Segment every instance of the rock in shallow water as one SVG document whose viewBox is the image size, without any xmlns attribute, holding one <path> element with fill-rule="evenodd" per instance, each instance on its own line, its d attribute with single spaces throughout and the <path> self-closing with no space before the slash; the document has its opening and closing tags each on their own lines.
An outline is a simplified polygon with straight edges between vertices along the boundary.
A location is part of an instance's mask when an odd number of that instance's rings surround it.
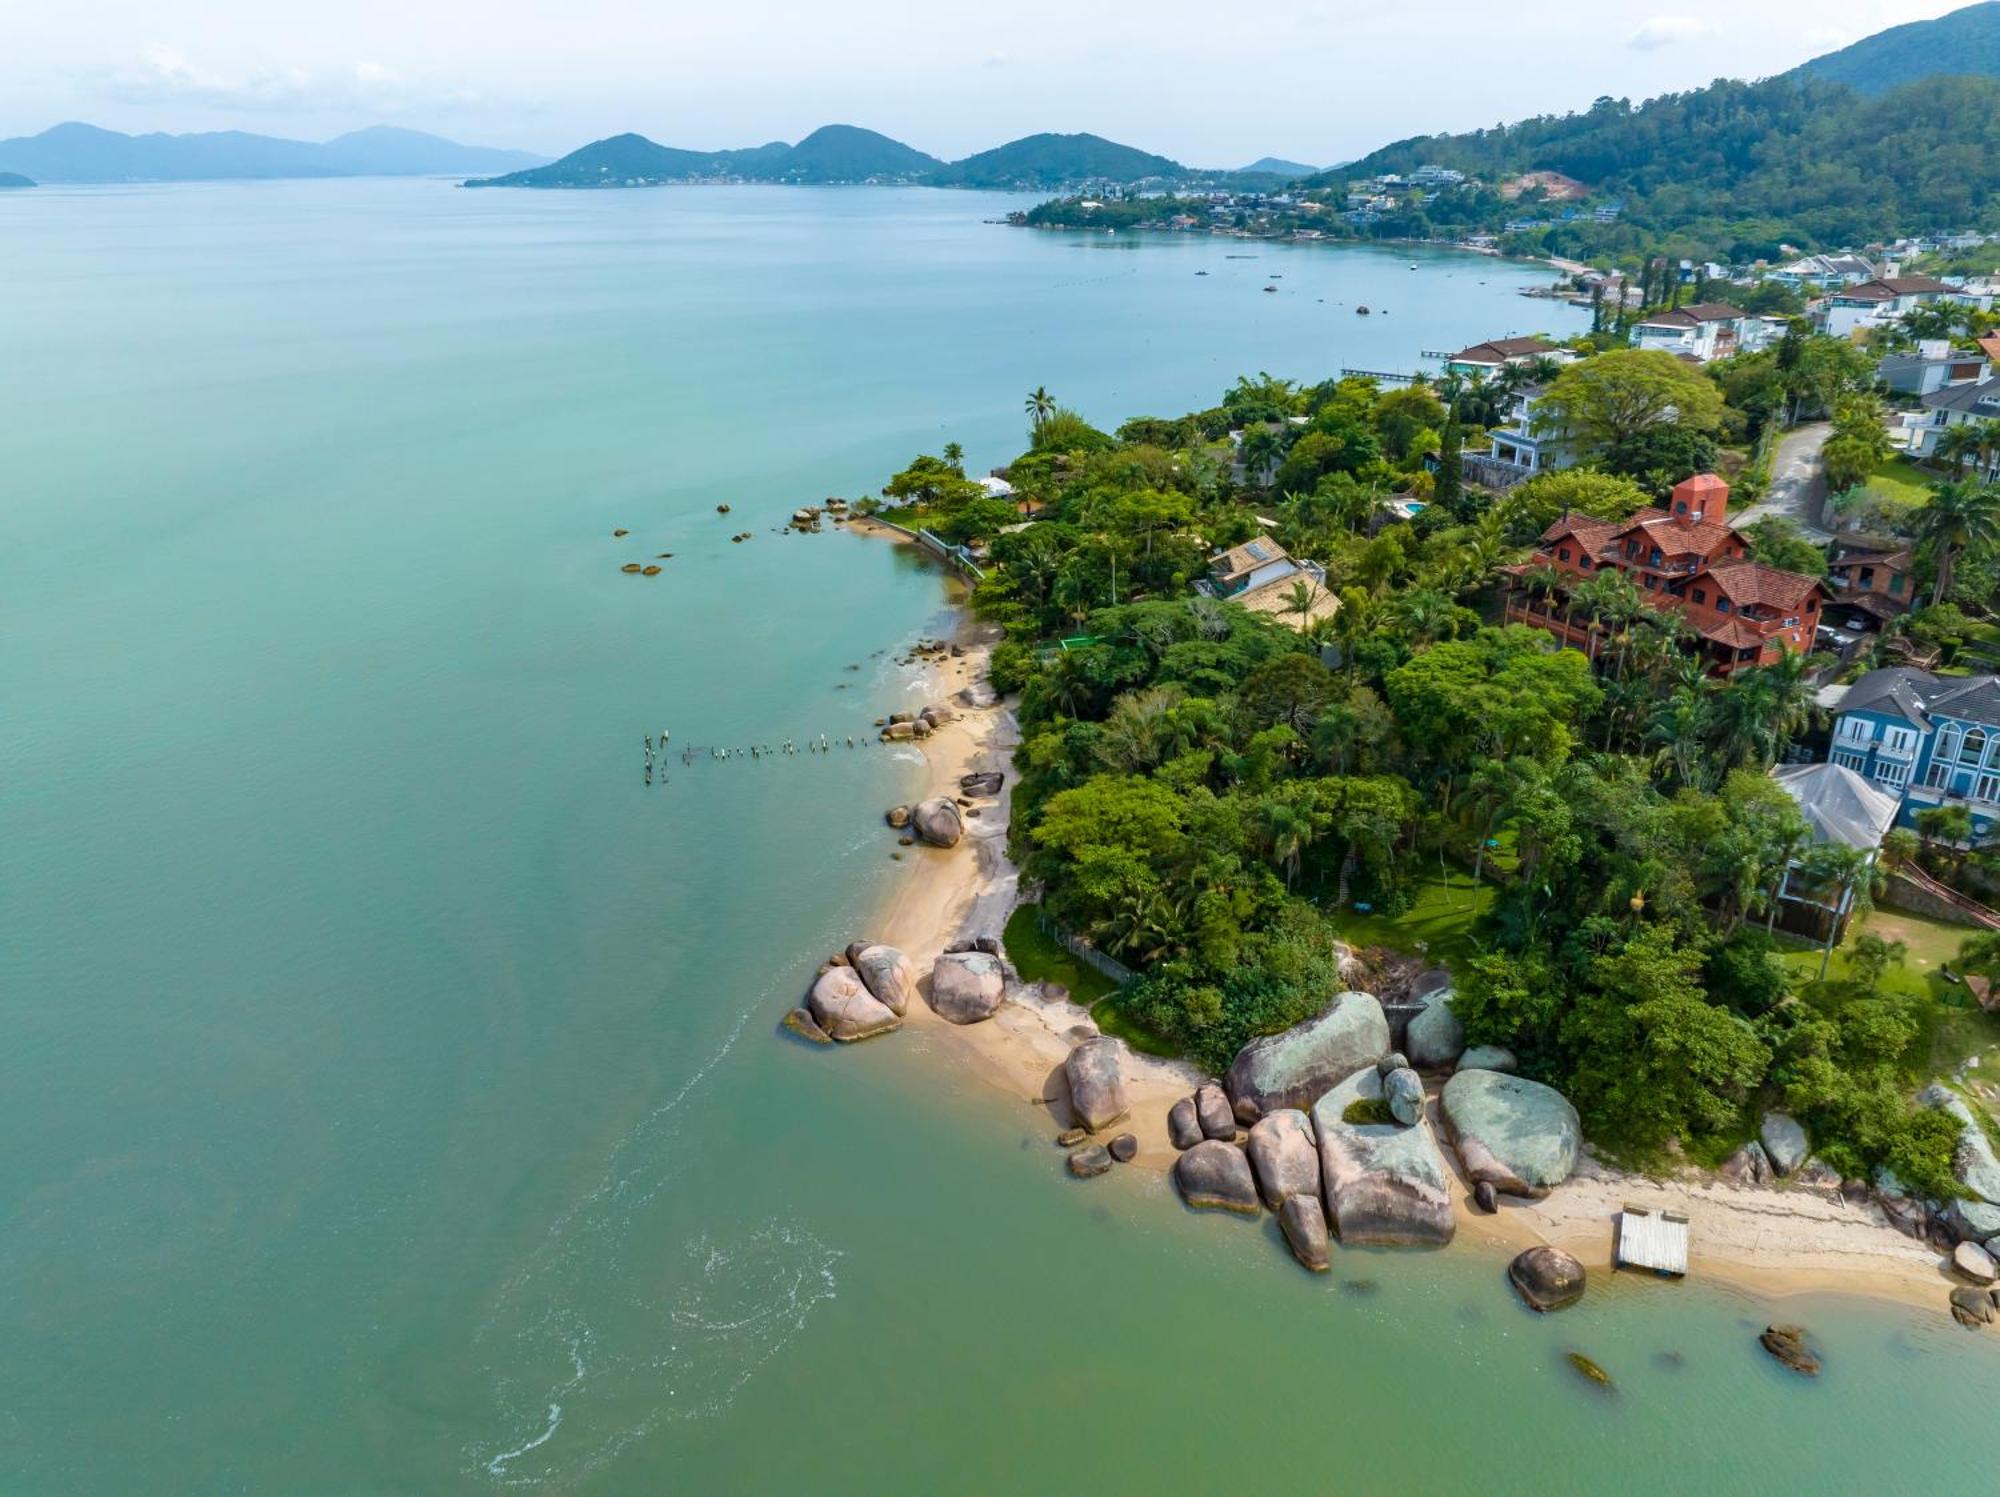
<svg viewBox="0 0 2000 1497">
<path fill-rule="evenodd" d="M 858 974 L 851 967 L 832 967 L 817 978 L 809 994 L 807 1006 L 821 1029 L 836 1041 L 852 1043 L 900 1028 L 901 1021 L 892 1011 L 870 994 Z"/>
<path fill-rule="evenodd" d="M 1113 1138 L 1108 1145 L 1108 1151 L 1113 1159 L 1121 1163 L 1128 1163 L 1137 1155 L 1139 1144 L 1136 1136 L 1130 1133 L 1124 1133 Z"/>
<path fill-rule="evenodd" d="M 1200 1142 L 1179 1156 L 1173 1170 L 1174 1180 L 1186 1204 L 1195 1209 L 1219 1209 L 1245 1214 L 1259 1214 L 1261 1208 L 1251 1169 L 1244 1153 L 1233 1145 L 1210 1139 Z"/>
<path fill-rule="evenodd" d="M 1337 995 L 1324 1013 L 1290 1029 L 1251 1041 L 1235 1057 L 1226 1076 L 1226 1088 L 1232 1102 L 1253 1104 L 1258 1116 L 1278 1109 L 1310 1107 L 1326 1090 L 1362 1067 L 1372 1065 L 1390 1045 L 1388 1022 L 1375 996 L 1351 990 Z"/>
<path fill-rule="evenodd" d="M 1583 1266 L 1573 1255 L 1546 1245 L 1531 1248 L 1516 1256 L 1509 1265 L 1507 1277 L 1529 1307 L 1541 1312 L 1561 1309 L 1576 1302 L 1584 1293 L 1586 1276 Z"/>
<path fill-rule="evenodd" d="M 800 1007 L 788 1012 L 783 1022 L 785 1028 L 802 1038 L 816 1044 L 827 1045 L 832 1043 L 831 1038 L 819 1025 L 808 1008 Z"/>
<path fill-rule="evenodd" d="M 1816 1376 L 1820 1370 L 1819 1360 L 1805 1345 L 1805 1330 L 1800 1326 L 1788 1324 L 1774 1324 L 1767 1327 L 1759 1336 L 1760 1343 L 1771 1355 L 1788 1368 L 1807 1376 Z"/>
<path fill-rule="evenodd" d="M 1984 1290 L 1960 1287 L 1949 1292 L 1949 1303 L 1952 1316 L 1961 1325 L 1972 1328 L 1991 1323 L 1994 1318 L 1994 1307 L 1990 1293 Z"/>
<path fill-rule="evenodd" d="M 929 1002 L 938 1015 L 955 1024 L 966 1025 L 989 1020 L 1004 999 L 1005 977 L 1001 961 L 990 954 L 976 951 L 947 952 L 938 957 L 931 974 Z"/>
<path fill-rule="evenodd" d="M 1316 1194 L 1295 1194 L 1286 1198 L 1279 1210 L 1278 1219 L 1281 1230 L 1294 1256 L 1303 1267 L 1315 1272 L 1326 1272 L 1330 1267 L 1329 1236 L 1321 1202 Z"/>
<path fill-rule="evenodd" d="M 1474 1183 L 1472 1194 L 1472 1199 L 1476 1208 L 1486 1214 L 1496 1214 L 1498 1209 L 1497 1192 L 1490 1181 L 1482 1180 Z"/>
<path fill-rule="evenodd" d="M 1317 1197 L 1320 1190 L 1319 1162 L 1311 1123 L 1304 1112 L 1294 1109 L 1281 1109 L 1263 1116 L 1250 1130 L 1246 1152 L 1264 1202 L 1273 1210 L 1279 1209 L 1291 1196 L 1302 1194 Z"/>
<path fill-rule="evenodd" d="M 1441 1090 L 1440 1115 L 1470 1179 L 1490 1181 L 1500 1193 L 1539 1199 L 1574 1172 L 1581 1144 L 1580 1123 L 1575 1109 L 1556 1090 L 1524 1078 L 1493 1071 L 1469 1070 L 1455 1073 Z"/>
<path fill-rule="evenodd" d="M 1123 1075 L 1124 1044 L 1115 1038 L 1101 1035 L 1076 1044 L 1065 1060 L 1064 1067 L 1070 1091 L 1072 1111 L 1079 1123 L 1094 1133 L 1100 1132 L 1128 1115 L 1129 1109 Z"/>
<path fill-rule="evenodd" d="M 1067 1162 L 1070 1173 L 1078 1178 L 1088 1178 L 1107 1173 L 1113 1166 L 1112 1156 L 1103 1146 L 1092 1145 L 1087 1147 L 1079 1148 L 1069 1154 Z"/>
</svg>

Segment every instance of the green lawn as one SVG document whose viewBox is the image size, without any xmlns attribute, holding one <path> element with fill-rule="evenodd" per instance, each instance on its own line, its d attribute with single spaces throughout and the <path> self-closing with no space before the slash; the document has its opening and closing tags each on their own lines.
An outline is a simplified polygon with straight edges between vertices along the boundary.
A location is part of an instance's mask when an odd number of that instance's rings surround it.
<svg viewBox="0 0 2000 1497">
<path fill-rule="evenodd" d="M 1903 504 L 1920 505 L 1928 502 L 1931 486 L 1938 480 L 1908 459 L 1899 456 L 1887 459 L 1876 466 L 1867 479 L 1865 487 L 1887 498 Z"/>
<path fill-rule="evenodd" d="M 1358 947 L 1378 946 L 1407 954 L 1424 956 L 1457 971 L 1457 965 L 1485 948 L 1474 937 L 1473 928 L 1491 906 L 1496 892 L 1494 885 L 1473 878 L 1468 870 L 1456 868 L 1431 870 L 1416 882 L 1415 901 L 1407 912 L 1394 917 L 1359 913 L 1351 909 L 1329 912 L 1329 921 L 1349 943 Z"/>
<path fill-rule="evenodd" d="M 1926 1075 L 1951 1071 L 1965 1057 L 2000 1045 L 2000 1018 L 1981 1011 L 1962 984 L 1947 983 L 1940 973 L 1941 966 L 1954 960 L 1963 941 L 1975 933 L 1973 929 L 1891 909 L 1874 909 L 1851 926 L 1845 941 L 1833 952 L 1827 975 L 1836 980 L 1849 974 L 1848 953 L 1861 934 L 1873 934 L 1885 940 L 1902 942 L 1909 952 L 1902 966 L 1889 969 L 1882 980 L 1881 989 L 1924 1000 L 1923 1020 L 1925 1035 L 1918 1049 Z M 1787 943 L 1781 957 L 1801 984 L 1816 980 L 1820 971 L 1821 949 Z"/>
</svg>

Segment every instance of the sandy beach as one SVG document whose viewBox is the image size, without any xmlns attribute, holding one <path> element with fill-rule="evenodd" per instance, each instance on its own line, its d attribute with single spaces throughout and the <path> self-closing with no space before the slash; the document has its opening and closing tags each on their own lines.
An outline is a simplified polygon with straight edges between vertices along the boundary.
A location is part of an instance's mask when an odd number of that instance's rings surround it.
<svg viewBox="0 0 2000 1497">
<path fill-rule="evenodd" d="M 1503 1198 L 1497 1216 L 1479 1213 L 1435 1116 L 1439 1078 L 1430 1077 L 1432 1120 L 1450 1167 L 1459 1229 L 1452 1251 L 1481 1250 L 1507 1255 L 1540 1242 L 1562 1247 L 1592 1270 L 1611 1270 L 1615 1215 L 1626 1203 L 1682 1211 L 1691 1219 L 1691 1278 L 1726 1284 L 1761 1297 L 1847 1292 L 1941 1311 L 1950 1280 L 1935 1249 L 1895 1231 L 1876 1208 L 1807 1188 L 1736 1188 L 1708 1175 L 1658 1179 L 1618 1172 L 1588 1158 L 1573 1178 L 1540 1202 Z M 897 881 L 875 924 L 877 938 L 899 946 L 924 973 L 948 944 L 978 936 L 999 936 L 1017 900 L 1018 872 L 1007 855 L 1009 793 L 981 801 L 958 848 L 906 850 L 909 872 Z M 1067 1002 L 1048 1003 L 1031 984 L 986 1023 L 960 1027 L 941 1020 L 924 1002 L 913 1003 L 905 1023 L 951 1048 L 972 1075 L 1014 1101 L 1048 1107 L 1050 1136 L 1070 1124 L 1061 1067 L 1078 1026 L 1090 1026 L 1088 1011 Z M 975 707 L 959 694 L 983 680 L 991 641 L 968 618 L 959 638 L 964 655 L 936 660 L 923 700 L 949 705 L 956 717 L 918 745 L 927 760 L 918 797 L 958 794 L 961 775 L 997 769 L 1012 783 L 1018 726 L 1007 704 Z M 1140 1142 L 1135 1164 L 1165 1173 L 1176 1157 L 1165 1128 L 1168 1109 L 1207 1077 L 1191 1064 L 1131 1053 L 1126 1075 L 1132 1115 L 1114 1131 L 1131 1131 Z M 869 527 L 871 533 L 902 539 L 885 527 Z"/>
</svg>

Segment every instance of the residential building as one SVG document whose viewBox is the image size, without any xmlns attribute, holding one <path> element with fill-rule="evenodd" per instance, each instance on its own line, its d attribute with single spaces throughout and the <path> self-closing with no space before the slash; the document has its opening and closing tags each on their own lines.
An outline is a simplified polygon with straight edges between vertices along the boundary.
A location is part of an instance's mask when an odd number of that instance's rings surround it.
<svg viewBox="0 0 2000 1497">
<path fill-rule="evenodd" d="M 1898 819 L 1899 797 L 1843 766 L 1831 762 L 1774 767 L 1771 777 L 1794 799 L 1811 832 L 1813 843 L 1844 846 L 1864 853 L 1872 866 L 1885 836 Z M 1836 940 L 1842 936 L 1854 905 L 1857 880 L 1834 886 L 1810 877 L 1800 859 L 1790 862 L 1777 892 L 1777 913 L 1786 928 Z"/>
<path fill-rule="evenodd" d="M 1466 173 L 1436 164 L 1425 164 L 1409 175 L 1408 181 L 1413 185 L 1430 188 L 1458 185 L 1466 180 Z"/>
<path fill-rule="evenodd" d="M 1825 611 L 1830 622 L 1843 610 L 1847 611 L 1841 622 L 1850 630 L 1875 631 L 1913 606 L 1915 589 L 1911 550 L 1906 543 L 1843 536 L 1835 541 L 1826 582 L 1834 600 Z"/>
<path fill-rule="evenodd" d="M 1632 328 L 1635 346 L 1688 355 L 1703 363 L 1741 352 L 1755 352 L 1767 345 L 1771 335 L 1771 320 L 1748 313 L 1724 303 L 1700 303 L 1651 314 Z"/>
<path fill-rule="evenodd" d="M 1869 672 L 1849 687 L 1838 703 L 1828 759 L 1900 796 L 1905 822 L 1926 808 L 1963 803 L 1973 815 L 1975 838 L 1983 837 L 2000 822 L 2000 676 L 1941 676 L 1908 667 L 1891 667 Z"/>
<path fill-rule="evenodd" d="M 1577 355 L 1537 336 L 1495 338 L 1464 349 L 1448 358 L 1445 367 L 1447 373 L 1491 375 L 1508 366 L 1528 366 L 1544 358 L 1563 363 L 1575 362 Z"/>
<path fill-rule="evenodd" d="M 1985 353 L 1954 350 L 1946 338 L 1920 341 L 1916 354 L 1887 355 L 1877 363 L 1877 375 L 1890 389 L 1907 395 L 1926 396 L 1948 386 L 1980 382 L 1992 371 Z"/>
<path fill-rule="evenodd" d="M 1796 289 L 1805 289 L 1813 287 L 1830 288 L 1857 284 L 1876 278 L 1877 270 L 1867 259 L 1854 255 L 1809 255 L 1767 272 L 1765 278 Z"/>
<path fill-rule="evenodd" d="M 1566 582 L 1556 597 L 1535 598 L 1510 590 L 1505 613 L 1509 621 L 1533 624 L 1594 655 L 1601 639 L 1598 629 L 1578 617 L 1571 601 L 1571 588 L 1609 568 L 1624 572 L 1650 608 L 1679 612 L 1697 636 L 1696 652 L 1719 675 L 1773 663 L 1788 652 L 1805 653 L 1813 648 L 1825 589 L 1820 580 L 1748 560 L 1748 542 L 1724 520 L 1729 487 L 1718 475 L 1704 473 L 1675 486 L 1666 510 L 1650 507 L 1621 522 L 1569 514 L 1544 532 L 1533 563 L 1508 569 L 1515 579 L 1550 568 Z"/>
<path fill-rule="evenodd" d="M 1313 621 L 1334 616 L 1339 606 L 1337 597 L 1327 588 L 1324 569 L 1318 563 L 1293 559 L 1275 539 L 1261 536 L 1211 556 L 1206 579 L 1196 582 L 1197 590 L 1211 597 L 1239 603 L 1251 611 L 1273 615 L 1301 632 Z M 1310 605 L 1303 614 L 1296 608 L 1301 583 Z"/>
<path fill-rule="evenodd" d="M 2000 419 L 2000 378 L 1988 377 L 1976 383 L 1950 385 L 1921 398 L 1923 413 L 1907 423 L 1909 453 L 1915 457 L 1927 459 L 1936 456 L 1941 437 L 1950 427 Z M 1986 467 L 1986 477 L 2000 476 L 2000 453 L 1994 453 Z"/>
<path fill-rule="evenodd" d="M 1956 288 L 1932 277 L 1919 275 L 1881 278 L 1843 287 L 1831 293 L 1820 308 L 1823 330 L 1834 337 L 1847 337 L 1860 330 L 1888 325 L 1915 308 L 1952 296 Z"/>
</svg>

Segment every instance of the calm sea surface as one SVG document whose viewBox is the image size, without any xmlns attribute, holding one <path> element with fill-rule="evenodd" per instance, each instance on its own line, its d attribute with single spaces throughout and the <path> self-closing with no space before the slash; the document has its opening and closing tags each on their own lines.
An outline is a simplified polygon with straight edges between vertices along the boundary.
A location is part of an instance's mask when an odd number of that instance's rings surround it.
<svg viewBox="0 0 2000 1497">
<path fill-rule="evenodd" d="M 843 739 L 909 690 L 893 649 L 945 623 L 942 583 L 895 547 L 840 535 L 781 539 L 771 527 L 794 504 L 872 486 L 910 454 L 958 439 L 981 470 L 1016 452 L 1026 391 L 1041 383 L 1100 423 L 1209 405 L 1235 373 L 1413 368 L 1418 351 L 1578 323 L 1579 313 L 1516 295 L 1537 273 L 1465 256 L 1038 234 L 990 226 L 1009 199 L 926 191 L 706 189 L 594 194 L 472 193 L 425 181 L 61 190 L 0 196 L 0 1365 L 0 1491 L 10 1493 L 769 1492 L 1963 1492 L 1992 1490 L 1989 1426 L 2000 1347 L 1930 1316 L 1822 1302 L 1795 1306 L 1827 1349 L 1818 1383 L 1784 1376 L 1752 1344 L 1766 1308 L 1703 1286 L 1618 1282 L 1547 1322 L 1518 1311 L 1488 1258 L 1338 1252 L 1331 1283 L 1295 1271 L 1270 1225 L 1187 1217 L 1154 1178 L 1067 1182 L 1037 1116 L 993 1098 L 915 1034 L 829 1055 L 771 1032 L 819 953 L 849 937 L 893 870 L 875 813 L 911 782 L 910 763 Z M 666 727 L 675 747 L 840 735 L 834 755 L 666 767 L 665 783 L 643 784 L 641 737 Z M 1583 1387 L 1560 1361 L 1575 1346 L 1614 1372 L 1614 1397 Z M 670 550 L 654 580 L 617 570 Z"/>
</svg>

